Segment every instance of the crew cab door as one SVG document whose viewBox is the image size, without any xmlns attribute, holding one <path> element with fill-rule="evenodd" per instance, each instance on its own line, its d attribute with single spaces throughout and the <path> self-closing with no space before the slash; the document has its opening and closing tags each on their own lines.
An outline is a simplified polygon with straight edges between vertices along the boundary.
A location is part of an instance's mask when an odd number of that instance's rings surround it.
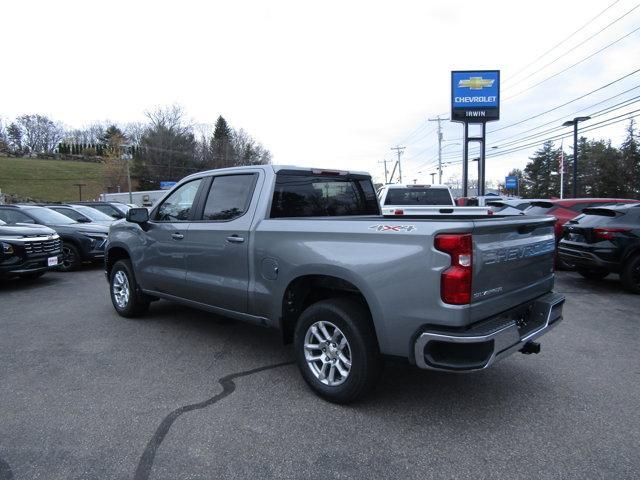
<svg viewBox="0 0 640 480">
<path fill-rule="evenodd" d="M 243 313 L 248 311 L 249 257 L 250 229 L 258 196 L 255 191 L 260 179 L 260 172 L 247 170 L 240 173 L 222 174 L 211 177 L 207 182 L 196 217 L 190 227 L 187 236 L 187 281 L 188 299 L 212 306 Z"/>
<path fill-rule="evenodd" d="M 183 298 L 186 294 L 186 261 L 185 240 L 194 212 L 194 207 L 203 183 L 203 179 L 196 179 L 181 185 L 168 196 L 151 213 L 151 218 L 141 233 L 144 237 L 144 245 L 142 257 L 136 265 L 136 274 L 140 283 L 144 289 L 151 290 Z"/>
</svg>

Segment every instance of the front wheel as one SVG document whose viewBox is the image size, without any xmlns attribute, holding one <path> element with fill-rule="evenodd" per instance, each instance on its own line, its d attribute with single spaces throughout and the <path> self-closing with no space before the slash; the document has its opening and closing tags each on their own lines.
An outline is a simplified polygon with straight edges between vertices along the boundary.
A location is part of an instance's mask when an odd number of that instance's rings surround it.
<svg viewBox="0 0 640 480">
<path fill-rule="evenodd" d="M 628 260 L 621 274 L 621 280 L 624 287 L 629 291 L 636 294 L 640 294 L 640 255 L 636 255 L 636 256 Z"/>
<path fill-rule="evenodd" d="M 596 268 L 576 268 L 578 273 L 585 278 L 593 280 L 599 280 L 603 279 L 609 275 L 609 273 L 607 270 Z"/>
<path fill-rule="evenodd" d="M 81 264 L 82 260 L 79 251 L 77 247 L 71 243 L 65 242 L 62 248 L 62 261 L 59 268 L 62 271 L 67 272 L 77 270 Z"/>
<path fill-rule="evenodd" d="M 302 314 L 296 325 L 294 337 L 294 347 L 297 364 L 305 381 L 318 395 L 331 402 L 343 404 L 353 402 L 368 392 L 378 380 L 382 364 L 375 334 L 368 311 L 358 303 L 345 299 L 332 299 L 318 302 L 307 308 Z"/>
<path fill-rule="evenodd" d="M 141 292 L 136 282 L 132 267 L 129 260 L 119 260 L 113 265 L 110 275 L 110 292 L 113 306 L 119 315 L 128 318 L 136 317 L 147 311 L 150 303 L 150 298 Z"/>
</svg>

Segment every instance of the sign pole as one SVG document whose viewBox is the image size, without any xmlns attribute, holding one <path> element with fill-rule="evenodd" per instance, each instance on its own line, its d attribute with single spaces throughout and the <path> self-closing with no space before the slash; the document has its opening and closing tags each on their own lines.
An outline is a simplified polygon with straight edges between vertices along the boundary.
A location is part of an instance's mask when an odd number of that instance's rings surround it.
<svg viewBox="0 0 640 480">
<path fill-rule="evenodd" d="M 468 141 L 469 143 L 468 136 L 468 123 L 464 122 L 464 141 L 463 160 L 463 164 L 462 183 L 463 189 L 462 196 L 466 198 L 468 195 Z"/>
<path fill-rule="evenodd" d="M 480 141 L 481 145 L 480 156 L 478 163 L 478 196 L 485 196 L 485 159 L 486 151 L 485 147 L 486 143 L 486 124 L 484 121 L 482 124 L 482 140 Z"/>
</svg>

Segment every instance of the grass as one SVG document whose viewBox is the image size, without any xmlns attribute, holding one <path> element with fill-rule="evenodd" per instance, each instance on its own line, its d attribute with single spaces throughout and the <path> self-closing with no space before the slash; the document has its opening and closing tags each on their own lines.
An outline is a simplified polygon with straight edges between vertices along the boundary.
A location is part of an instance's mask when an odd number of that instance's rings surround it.
<svg viewBox="0 0 640 480">
<path fill-rule="evenodd" d="M 82 200 L 95 198 L 101 193 L 105 191 L 105 165 L 101 164 L 71 161 L 25 158 L 18 158 L 0 157 L 0 190 L 4 193 L 17 195 L 30 198 L 37 201 L 75 201 L 79 200 L 77 183 L 87 184 L 82 189 Z"/>
</svg>

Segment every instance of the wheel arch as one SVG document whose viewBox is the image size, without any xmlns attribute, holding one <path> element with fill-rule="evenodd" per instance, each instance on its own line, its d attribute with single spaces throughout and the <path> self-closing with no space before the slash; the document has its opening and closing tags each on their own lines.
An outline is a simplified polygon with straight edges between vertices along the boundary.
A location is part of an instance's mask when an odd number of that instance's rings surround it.
<svg viewBox="0 0 640 480">
<path fill-rule="evenodd" d="M 380 334 L 375 321 L 377 309 L 377 302 L 351 279 L 347 279 L 342 276 L 323 273 L 306 273 L 290 280 L 282 295 L 280 314 L 280 327 L 285 345 L 292 342 L 295 326 L 302 312 L 309 306 L 319 301 L 334 298 L 347 298 L 361 304 L 369 313 L 369 319 L 379 344 Z"/>
<path fill-rule="evenodd" d="M 117 261 L 124 259 L 131 259 L 131 255 L 128 249 L 121 245 L 115 245 L 113 246 L 109 246 L 105 254 L 105 270 L 108 279 L 110 276 L 111 270 Z"/>
</svg>

